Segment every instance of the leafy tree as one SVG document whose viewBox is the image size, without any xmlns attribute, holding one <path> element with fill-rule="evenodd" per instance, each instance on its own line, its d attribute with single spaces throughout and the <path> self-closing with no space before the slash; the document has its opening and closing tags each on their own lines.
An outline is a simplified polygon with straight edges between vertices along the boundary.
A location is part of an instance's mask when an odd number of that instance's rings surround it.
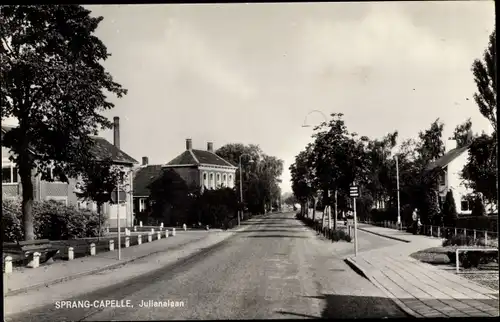
<svg viewBox="0 0 500 322">
<path fill-rule="evenodd" d="M 443 204 L 443 212 L 442 210 L 443 216 L 442 215 L 443 220 L 443 224 L 448 227 L 454 227 L 456 223 L 457 217 L 457 213 L 455 200 L 453 194 L 453 193 L 450 189 L 446 195 L 445 200 Z"/>
<path fill-rule="evenodd" d="M 474 95 L 475 101 L 479 108 L 480 113 L 490 122 L 494 130 L 492 135 L 484 134 L 475 139 L 469 150 L 469 157 L 468 162 L 463 171 L 463 178 L 468 181 L 469 186 L 475 191 L 483 194 L 485 201 L 498 206 L 498 190 L 497 167 L 498 148 L 497 119 L 497 111 L 496 98 L 497 94 L 496 77 L 496 26 L 490 36 L 488 47 L 484 52 L 482 60 L 478 59 L 474 60 L 472 67 L 475 82 L 477 87 L 477 91 Z"/>
<path fill-rule="evenodd" d="M 163 220 L 166 225 L 171 224 L 182 219 L 185 219 L 190 207 L 190 196 L 191 190 L 187 183 L 179 175 L 174 169 L 163 170 L 160 176 L 150 183 L 149 187 L 150 191 L 149 201 L 152 203 L 152 216 L 159 220 Z"/>
<path fill-rule="evenodd" d="M 313 187 L 313 171 L 311 167 L 309 162 L 311 157 L 312 150 L 312 146 L 308 145 L 305 151 L 302 151 L 296 156 L 295 161 L 290 167 L 291 174 L 292 180 L 292 189 L 296 198 L 300 202 L 302 213 L 307 205 L 309 200 L 315 195 L 315 191 Z"/>
<path fill-rule="evenodd" d="M 495 132 L 497 131 L 497 109 L 496 98 L 497 94 L 496 77 L 496 25 L 490 36 L 488 47 L 484 52 L 483 56 L 483 60 L 478 59 L 474 60 L 472 67 L 475 82 L 477 87 L 477 91 L 474 95 L 474 99 L 482 115 L 489 120 Z"/>
<path fill-rule="evenodd" d="M 84 160 L 93 159 L 89 152 L 93 142 L 89 135 L 97 135 L 98 128 L 111 128 L 112 123 L 98 112 L 115 107 L 107 98 L 108 93 L 121 97 L 126 92 L 101 65 L 101 61 L 106 60 L 110 55 L 102 42 L 93 34 L 103 18 L 90 16 L 90 11 L 78 5 L 12 5 L 0 7 L 0 31 L 2 63 L 0 72 L 2 79 L 0 90 L 1 118 L 16 117 L 20 125 L 8 132 L 3 138 L 3 145 L 13 152 L 12 160 L 18 165 L 22 188 L 22 202 L 23 224 L 26 241 L 35 239 L 32 214 L 33 198 L 32 170 L 43 173 L 53 166 L 59 167 L 67 176 L 76 176 L 81 170 L 80 164 Z"/>
<path fill-rule="evenodd" d="M 84 165 L 80 180 L 78 181 L 76 186 L 80 191 L 76 193 L 79 198 L 96 202 L 98 215 L 102 216 L 102 207 L 104 203 L 111 202 L 112 191 L 119 185 L 123 186 L 125 176 L 119 167 L 113 165 L 113 161 L 109 158 L 100 161 L 96 160 L 91 160 Z"/>
<path fill-rule="evenodd" d="M 469 118 L 463 123 L 457 126 L 454 131 L 453 135 L 450 139 L 456 140 L 457 144 L 457 147 L 461 147 L 472 142 L 473 136 L 471 129 L 472 125 L 471 119 Z"/>
<path fill-rule="evenodd" d="M 273 200 L 279 199 L 280 192 L 278 178 L 282 174 L 283 168 L 283 161 L 271 156 L 265 155 L 258 145 L 228 144 L 216 150 L 216 154 L 222 157 L 237 166 L 239 165 L 241 155 L 242 181 L 242 189 L 244 198 L 244 202 L 248 209 L 254 213 L 265 211 L 266 205 L 270 205 Z M 240 177 L 239 168 L 236 174 L 236 186 L 239 193 Z"/>
<path fill-rule="evenodd" d="M 496 202 L 497 198 L 497 174 L 496 172 L 497 158 L 494 147 L 497 141 L 491 135 L 483 134 L 474 140 L 469 149 L 468 161 L 462 172 L 462 176 L 466 181 L 467 185 L 476 192 L 481 193 L 483 196 L 485 201 L 492 204 Z"/>
</svg>

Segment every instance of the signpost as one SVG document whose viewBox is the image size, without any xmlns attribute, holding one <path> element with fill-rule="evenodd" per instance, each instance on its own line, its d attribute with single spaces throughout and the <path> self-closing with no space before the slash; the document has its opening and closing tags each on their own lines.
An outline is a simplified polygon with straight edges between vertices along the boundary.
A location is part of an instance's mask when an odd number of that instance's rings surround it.
<svg viewBox="0 0 500 322">
<path fill-rule="evenodd" d="M 350 187 L 350 195 L 353 199 L 353 203 L 354 223 L 354 236 L 355 252 L 355 256 L 357 256 L 358 249 L 357 230 L 357 223 L 356 204 L 356 198 L 359 197 L 359 187 L 354 184 L 356 183 L 353 183 Z"/>
</svg>

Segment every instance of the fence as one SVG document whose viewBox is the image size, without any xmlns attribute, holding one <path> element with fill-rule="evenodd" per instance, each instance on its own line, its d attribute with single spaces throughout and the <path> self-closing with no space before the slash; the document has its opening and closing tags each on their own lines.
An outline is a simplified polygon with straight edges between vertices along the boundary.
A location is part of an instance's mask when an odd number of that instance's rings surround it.
<svg viewBox="0 0 500 322">
<path fill-rule="evenodd" d="M 469 238 L 473 241 L 477 241 L 484 244 L 485 246 L 498 247 L 498 232 L 454 227 L 450 227 L 429 225 L 422 225 L 419 230 L 419 234 L 438 238 L 449 239 L 455 237 L 460 237 Z M 391 221 L 374 222 L 367 220 L 358 222 L 360 222 L 382 227 L 401 230 L 407 230 L 407 226 L 403 224 L 399 225 L 395 222 Z"/>
</svg>

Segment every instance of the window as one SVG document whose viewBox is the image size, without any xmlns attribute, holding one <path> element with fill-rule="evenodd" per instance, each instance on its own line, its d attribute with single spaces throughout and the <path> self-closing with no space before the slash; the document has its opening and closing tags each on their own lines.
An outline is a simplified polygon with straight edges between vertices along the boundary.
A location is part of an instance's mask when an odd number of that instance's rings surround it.
<svg viewBox="0 0 500 322">
<path fill-rule="evenodd" d="M 222 181 L 223 179 L 222 185 L 225 187 L 227 187 L 227 177 L 225 173 L 223 176 L 223 177 Z"/>
<path fill-rule="evenodd" d="M 145 211 L 146 206 L 145 205 L 146 203 L 144 198 L 140 198 L 139 201 L 139 212 L 141 212 Z"/>
<path fill-rule="evenodd" d="M 217 186 L 221 185 L 220 184 L 220 174 L 217 174 Z"/>
<path fill-rule="evenodd" d="M 13 183 L 17 183 L 18 181 L 18 174 L 17 167 L 15 167 L 13 163 L 9 163 L 11 164 L 3 164 L 2 167 L 2 183 L 6 183 L 8 184 Z"/>
<path fill-rule="evenodd" d="M 446 172 L 444 170 L 439 174 L 439 180 L 438 178 L 439 182 L 438 180 L 439 185 L 445 185 L 446 183 Z"/>
<path fill-rule="evenodd" d="M 233 186 L 233 182 L 232 175 L 229 175 L 228 178 L 228 186 L 231 187 Z"/>
<path fill-rule="evenodd" d="M 471 207 L 470 203 L 468 199 L 464 197 L 462 197 L 461 202 L 461 211 L 471 211 Z"/>
<path fill-rule="evenodd" d="M 45 176 L 45 178 L 47 178 L 54 182 L 67 182 L 65 175 L 62 172 L 59 168 L 55 167 L 51 167 L 47 172 Z"/>
<path fill-rule="evenodd" d="M 212 173 L 210 173 L 210 177 L 209 188 L 213 188 L 214 186 L 214 174 Z"/>
</svg>

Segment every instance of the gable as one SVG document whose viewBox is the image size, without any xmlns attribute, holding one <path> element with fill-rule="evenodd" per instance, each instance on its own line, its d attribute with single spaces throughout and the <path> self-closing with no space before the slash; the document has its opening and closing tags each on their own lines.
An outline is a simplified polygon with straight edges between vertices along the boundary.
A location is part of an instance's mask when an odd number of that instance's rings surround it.
<svg viewBox="0 0 500 322">
<path fill-rule="evenodd" d="M 143 196 L 150 196 L 150 191 L 148 187 L 155 179 L 159 177 L 162 171 L 162 165 L 148 165 L 148 166 L 140 168 L 135 172 L 133 182 L 133 192 L 134 196 L 142 197 Z"/>
<path fill-rule="evenodd" d="M 442 169 L 465 153 L 467 153 L 468 149 L 470 145 L 467 145 L 462 147 L 451 150 L 443 155 L 442 157 L 435 161 L 431 163 L 427 166 L 426 170 L 430 171 L 433 170 Z"/>
</svg>

